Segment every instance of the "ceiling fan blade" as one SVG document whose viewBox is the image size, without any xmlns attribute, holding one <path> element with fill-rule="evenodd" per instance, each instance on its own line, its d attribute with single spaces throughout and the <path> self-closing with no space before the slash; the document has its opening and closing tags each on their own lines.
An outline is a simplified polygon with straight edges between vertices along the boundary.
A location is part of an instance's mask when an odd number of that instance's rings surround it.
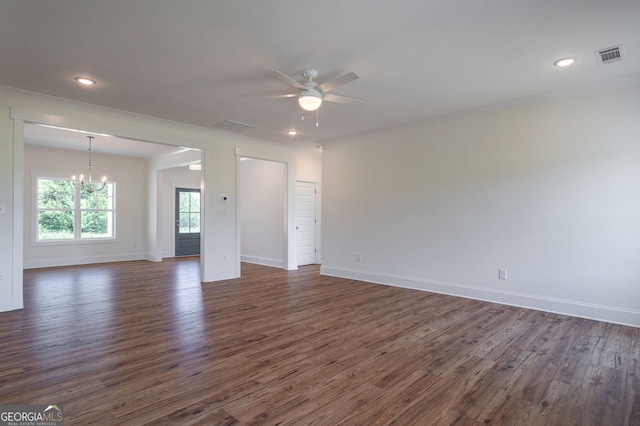
<svg viewBox="0 0 640 426">
<path fill-rule="evenodd" d="M 271 95 L 259 96 L 258 98 L 263 99 L 267 99 L 284 98 L 288 98 L 297 97 L 300 95 L 297 93 L 288 93 L 290 94 Z"/>
<path fill-rule="evenodd" d="M 319 88 L 325 93 L 330 91 L 338 87 L 360 78 L 355 72 L 350 72 L 334 79 L 328 81 L 319 85 Z"/>
<path fill-rule="evenodd" d="M 295 80 L 283 73 L 277 70 L 272 71 L 280 78 L 287 83 L 292 86 L 298 89 L 305 89 L 305 87 L 301 84 Z"/>
<path fill-rule="evenodd" d="M 333 102 L 347 105 L 356 106 L 364 106 L 365 102 L 357 99 L 329 93 L 325 93 L 322 99 L 329 102 Z"/>
</svg>

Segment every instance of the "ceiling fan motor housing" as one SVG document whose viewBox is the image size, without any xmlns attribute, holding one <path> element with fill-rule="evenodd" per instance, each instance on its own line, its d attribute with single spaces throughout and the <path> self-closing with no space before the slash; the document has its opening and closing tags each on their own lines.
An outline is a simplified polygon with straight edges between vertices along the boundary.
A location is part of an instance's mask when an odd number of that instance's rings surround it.
<svg viewBox="0 0 640 426">
<path fill-rule="evenodd" d="M 303 76 L 309 80 L 310 81 L 318 77 L 318 71 L 314 69 L 307 69 L 303 71 Z"/>
<path fill-rule="evenodd" d="M 300 90 L 301 94 L 301 95 L 314 96 L 318 96 L 322 97 L 323 93 L 320 89 L 315 82 L 306 82 L 303 84 L 305 88 Z"/>
</svg>

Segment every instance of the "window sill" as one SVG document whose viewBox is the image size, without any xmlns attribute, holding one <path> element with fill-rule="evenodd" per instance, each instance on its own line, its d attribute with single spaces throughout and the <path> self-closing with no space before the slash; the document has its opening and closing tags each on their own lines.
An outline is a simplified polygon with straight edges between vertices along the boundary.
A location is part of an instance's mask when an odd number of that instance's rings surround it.
<svg viewBox="0 0 640 426">
<path fill-rule="evenodd" d="M 89 239 L 57 240 L 50 240 L 32 241 L 30 245 L 36 247 L 51 246 L 81 245 L 92 244 L 96 244 L 117 243 L 120 241 L 116 238 L 97 238 L 93 239 Z"/>
</svg>

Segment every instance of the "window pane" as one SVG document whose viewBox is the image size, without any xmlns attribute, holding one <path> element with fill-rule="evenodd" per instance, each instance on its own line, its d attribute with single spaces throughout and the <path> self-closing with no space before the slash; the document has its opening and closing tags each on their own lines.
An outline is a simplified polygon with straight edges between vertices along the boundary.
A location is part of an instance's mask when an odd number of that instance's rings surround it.
<svg viewBox="0 0 640 426">
<path fill-rule="evenodd" d="M 112 230 L 110 224 L 112 221 L 112 212 L 108 211 L 82 211 L 81 218 L 81 238 L 105 238 L 112 237 Z"/>
<path fill-rule="evenodd" d="M 182 212 L 189 212 L 190 210 L 190 193 L 188 192 L 179 192 L 179 211 Z"/>
<path fill-rule="evenodd" d="M 51 211 L 46 210 L 38 212 L 38 240 L 74 239 L 74 231 L 73 227 L 74 219 L 73 211 Z"/>
<path fill-rule="evenodd" d="M 84 239 L 97 238 L 114 238 L 113 220 L 114 216 L 113 209 L 113 196 L 115 184 L 109 181 L 103 189 L 89 193 L 85 191 L 81 191 L 81 233 L 80 238 Z"/>
<path fill-rule="evenodd" d="M 190 231 L 190 214 L 188 213 L 180 213 L 179 222 L 179 233 L 189 233 Z"/>
<path fill-rule="evenodd" d="M 61 209 L 74 209 L 74 194 L 75 188 L 71 180 L 38 178 L 38 208 Z"/>
<path fill-rule="evenodd" d="M 109 192 L 108 187 L 113 185 L 109 183 L 105 188 L 99 191 L 94 191 L 93 193 L 89 193 L 85 191 L 81 191 L 81 209 L 111 209 L 111 203 L 112 197 L 109 197 Z"/>
<path fill-rule="evenodd" d="M 193 212 L 200 212 L 200 192 L 191 192 L 191 198 L 190 211 Z"/>
<path fill-rule="evenodd" d="M 195 233 L 199 233 L 200 231 L 200 214 L 198 213 L 191 213 L 190 216 L 190 232 Z"/>
</svg>

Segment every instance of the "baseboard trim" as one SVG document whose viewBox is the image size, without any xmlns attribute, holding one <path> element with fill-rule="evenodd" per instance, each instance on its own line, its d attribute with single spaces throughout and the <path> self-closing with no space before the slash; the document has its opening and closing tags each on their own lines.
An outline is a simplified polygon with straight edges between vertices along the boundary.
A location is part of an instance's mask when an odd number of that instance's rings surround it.
<svg viewBox="0 0 640 426">
<path fill-rule="evenodd" d="M 266 258 L 254 256 L 245 255 L 241 255 L 241 262 L 245 262 L 255 264 L 266 266 L 281 268 L 284 268 L 284 264 L 283 260 L 279 259 Z"/>
<path fill-rule="evenodd" d="M 49 259 L 24 260 L 24 269 L 31 269 L 51 267 L 66 266 L 101 263 L 138 260 L 146 260 L 143 254 L 119 254 L 117 255 L 89 256 L 83 257 Z"/>
<path fill-rule="evenodd" d="M 235 279 L 241 277 L 238 271 L 234 269 L 228 269 L 226 270 L 215 271 L 215 273 L 205 281 L 202 276 L 200 278 L 202 286 L 203 285 L 211 283 L 213 284 L 218 281 L 221 281 Z"/>
<path fill-rule="evenodd" d="M 321 265 L 320 274 L 324 275 L 404 288 L 431 292 L 473 299 L 548 312 L 568 315 L 583 318 L 636 327 L 640 327 L 640 311 L 616 307 L 522 293 L 493 290 L 481 287 L 395 275 L 366 272 L 344 268 Z"/>
</svg>

